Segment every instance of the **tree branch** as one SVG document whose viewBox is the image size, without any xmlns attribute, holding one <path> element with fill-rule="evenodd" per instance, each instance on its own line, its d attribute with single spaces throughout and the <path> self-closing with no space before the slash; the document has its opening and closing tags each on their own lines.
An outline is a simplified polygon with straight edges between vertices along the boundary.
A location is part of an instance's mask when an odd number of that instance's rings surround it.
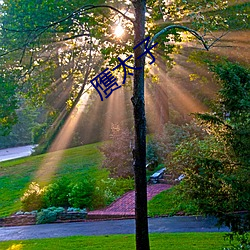
<svg viewBox="0 0 250 250">
<path fill-rule="evenodd" d="M 154 36 L 151 40 L 148 47 L 151 47 L 152 43 L 161 35 L 166 32 L 167 32 L 172 29 L 181 29 L 185 31 L 187 31 L 197 38 L 203 45 L 207 51 L 210 49 L 211 45 L 209 47 L 203 37 L 196 31 L 185 26 L 179 25 L 171 25 L 169 26 L 168 26 L 163 29 L 156 34 Z"/>
<path fill-rule="evenodd" d="M 220 36 L 216 38 L 217 37 L 213 37 L 216 39 L 209 45 L 209 48 L 213 46 L 213 45 L 223 37 L 231 31 L 228 31 L 224 33 Z"/>
<path fill-rule="evenodd" d="M 6 31 L 15 32 L 28 32 L 26 33 L 38 32 L 38 34 L 34 34 L 33 38 L 21 46 L 17 48 L 13 49 L 9 51 L 4 52 L 0 54 L 0 57 L 19 50 L 25 50 L 29 44 L 31 44 L 33 42 L 46 31 L 50 28 L 62 23 L 67 20 L 75 16 L 80 14 L 85 11 L 87 11 L 98 8 L 108 8 L 118 13 L 131 22 L 134 23 L 134 20 L 130 18 L 119 10 L 112 6 L 108 5 L 86 5 L 81 7 L 64 18 L 61 19 L 57 21 L 50 23 L 52 24 L 42 26 L 38 26 L 33 29 L 21 30 L 10 29 L 3 26 L 1 28 Z"/>
<path fill-rule="evenodd" d="M 87 9 L 85 10 L 88 10 L 98 8 L 108 8 L 113 10 L 121 15 L 126 19 L 131 22 L 134 23 L 134 21 L 131 17 L 130 19 L 126 14 L 127 12 L 126 10 L 125 14 L 123 13 L 119 10 L 112 6 L 108 5 L 89 5 L 91 6 Z"/>
<path fill-rule="evenodd" d="M 123 13 L 119 10 L 112 6 L 108 5 L 86 5 L 79 8 L 78 9 L 67 16 L 63 18 L 48 25 L 37 26 L 33 29 L 20 30 L 10 29 L 3 26 L 2 25 L 2 29 L 6 31 L 17 32 L 34 32 L 38 31 L 42 29 L 46 29 L 46 30 L 52 27 L 62 23 L 67 20 L 75 16 L 80 14 L 85 11 L 87 11 L 98 8 L 107 8 L 111 9 L 116 12 L 123 16 L 124 18 L 133 23 L 134 23 L 134 20 L 130 18 L 126 15 L 127 11 L 126 12 L 125 14 Z"/>
</svg>

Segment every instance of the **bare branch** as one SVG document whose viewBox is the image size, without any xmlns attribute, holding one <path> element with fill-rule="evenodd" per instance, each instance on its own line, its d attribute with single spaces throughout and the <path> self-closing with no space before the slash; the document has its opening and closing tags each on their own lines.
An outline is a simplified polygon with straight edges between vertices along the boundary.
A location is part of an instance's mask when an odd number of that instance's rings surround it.
<svg viewBox="0 0 250 250">
<path fill-rule="evenodd" d="M 224 33 L 220 36 L 216 38 L 215 39 L 209 46 L 209 49 L 211 47 L 218 41 L 223 37 L 229 33 L 231 31 L 228 31 Z"/>
<path fill-rule="evenodd" d="M 52 41 L 53 42 L 59 42 L 57 43 L 63 42 L 74 39 L 86 36 L 86 37 L 90 37 L 91 36 L 90 33 L 86 33 L 82 32 L 82 33 L 68 37 L 65 37 L 61 39 Z"/>
</svg>

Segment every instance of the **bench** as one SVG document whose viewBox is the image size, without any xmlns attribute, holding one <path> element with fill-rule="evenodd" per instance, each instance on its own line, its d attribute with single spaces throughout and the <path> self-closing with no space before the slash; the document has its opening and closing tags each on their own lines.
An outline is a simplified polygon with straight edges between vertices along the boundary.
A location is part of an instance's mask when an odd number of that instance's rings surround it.
<svg viewBox="0 0 250 250">
<path fill-rule="evenodd" d="M 154 184 L 158 183 L 161 178 L 162 180 L 165 170 L 165 168 L 163 168 L 159 170 L 150 176 L 150 182 Z"/>
</svg>

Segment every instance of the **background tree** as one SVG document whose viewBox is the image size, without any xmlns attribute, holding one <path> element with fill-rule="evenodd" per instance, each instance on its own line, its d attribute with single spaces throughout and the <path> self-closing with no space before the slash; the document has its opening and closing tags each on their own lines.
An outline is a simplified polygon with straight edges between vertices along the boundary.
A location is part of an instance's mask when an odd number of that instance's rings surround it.
<svg viewBox="0 0 250 250">
<path fill-rule="evenodd" d="M 117 124 L 113 124 L 111 128 L 111 133 L 110 137 L 111 141 L 106 143 L 100 147 L 100 151 L 103 153 L 105 158 L 102 164 L 102 168 L 107 168 L 110 172 L 110 176 L 113 178 L 124 178 L 133 177 L 133 159 L 131 150 L 132 144 L 132 136 L 127 128 L 123 128 Z"/>
<path fill-rule="evenodd" d="M 236 231 L 241 233 L 249 229 L 249 210 L 250 198 L 249 194 L 250 188 L 249 176 L 250 158 L 249 146 L 250 130 L 250 119 L 249 115 L 250 107 L 250 74 L 249 70 L 237 64 L 229 62 L 219 62 L 210 65 L 211 70 L 215 72 L 222 87 L 219 93 L 215 113 L 197 114 L 196 116 L 200 125 L 208 132 L 208 136 L 203 140 L 196 138 L 182 143 L 178 150 L 173 154 L 170 164 L 170 168 L 175 174 L 185 173 L 185 178 L 181 186 L 181 192 L 185 193 L 187 197 L 195 201 L 198 206 L 203 213 L 216 216 L 223 223 L 230 227 L 232 231 Z M 238 213 L 243 210 L 245 213 Z"/>
</svg>

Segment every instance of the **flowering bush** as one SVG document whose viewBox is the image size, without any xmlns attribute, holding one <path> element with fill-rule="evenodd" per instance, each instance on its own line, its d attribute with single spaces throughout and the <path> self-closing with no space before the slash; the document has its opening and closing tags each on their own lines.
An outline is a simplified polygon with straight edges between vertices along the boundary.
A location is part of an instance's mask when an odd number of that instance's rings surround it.
<svg viewBox="0 0 250 250">
<path fill-rule="evenodd" d="M 22 207 L 24 211 L 28 211 L 39 210 L 43 205 L 43 196 L 45 189 L 40 187 L 38 183 L 34 182 L 32 182 L 29 186 L 28 190 L 27 190 L 21 198 L 22 206 Z"/>
</svg>

